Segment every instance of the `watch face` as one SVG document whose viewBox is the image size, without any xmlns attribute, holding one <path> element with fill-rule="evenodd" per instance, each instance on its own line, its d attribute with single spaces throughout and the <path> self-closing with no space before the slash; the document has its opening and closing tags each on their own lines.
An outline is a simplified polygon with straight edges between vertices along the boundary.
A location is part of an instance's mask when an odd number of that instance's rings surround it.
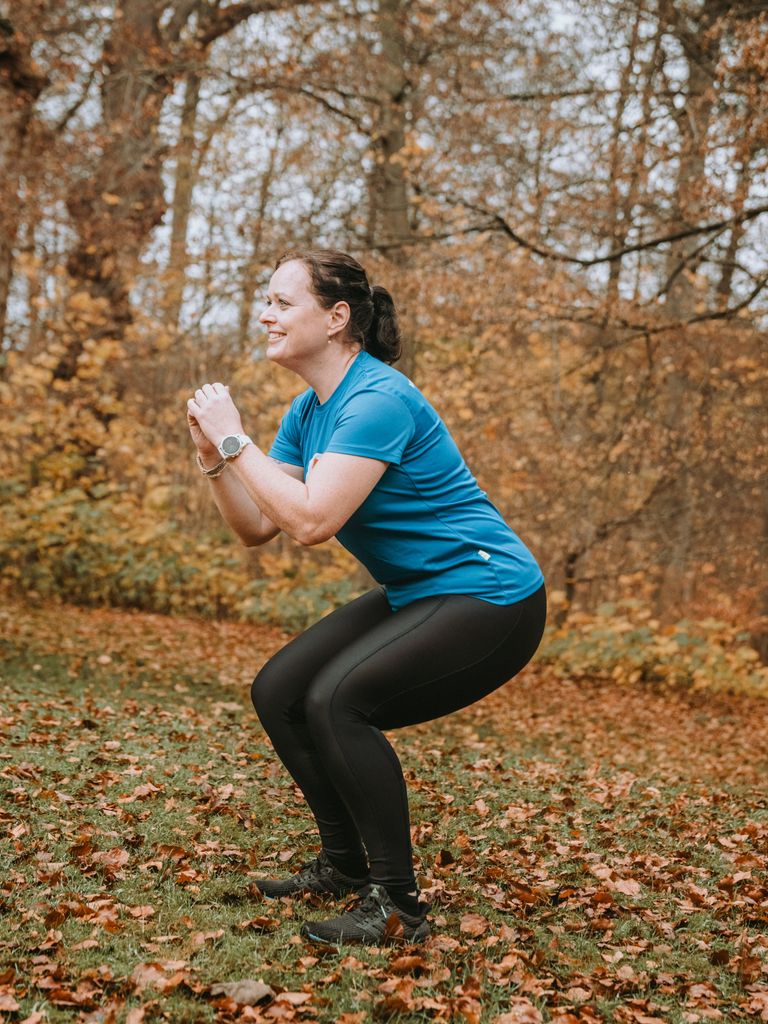
<svg viewBox="0 0 768 1024">
<path fill-rule="evenodd" d="M 236 454 L 240 450 L 241 444 L 240 440 L 235 436 L 226 436 L 221 443 L 221 449 L 225 456 L 231 456 Z"/>
</svg>

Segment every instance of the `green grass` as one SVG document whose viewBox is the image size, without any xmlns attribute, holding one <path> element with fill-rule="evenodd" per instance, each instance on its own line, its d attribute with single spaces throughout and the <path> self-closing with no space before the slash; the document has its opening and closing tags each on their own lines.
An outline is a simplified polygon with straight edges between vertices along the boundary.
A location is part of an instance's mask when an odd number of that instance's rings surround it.
<svg viewBox="0 0 768 1024">
<path fill-rule="evenodd" d="M 648 704 L 626 687 L 601 688 L 599 703 L 585 699 L 593 746 L 584 745 L 585 711 L 559 702 L 560 686 L 534 674 L 508 692 L 465 713 L 394 736 L 409 780 L 420 881 L 433 892 L 433 940 L 423 948 L 316 950 L 297 938 L 300 921 L 324 911 L 318 903 L 262 900 L 253 882 L 261 873 L 288 872 L 316 848 L 311 818 L 271 750 L 248 703 L 248 685 L 221 685 L 209 666 L 153 655 L 155 670 L 127 654 L 100 665 L 96 632 L 91 651 L 63 653 L 11 642 L 2 644 L 2 751 L 0 755 L 0 990 L 19 1004 L 0 1018 L 18 1022 L 44 1008 L 46 1021 L 122 1021 L 143 1006 L 145 1021 L 197 1022 L 245 1019 L 339 1021 L 346 1014 L 396 1021 L 492 1021 L 527 999 L 544 1020 L 636 1022 L 655 1017 L 673 1024 L 758 1019 L 766 986 L 768 825 L 765 796 L 755 777 L 725 777 L 720 764 L 686 762 L 670 703 L 668 730 L 630 748 L 605 723 L 610 714 L 631 734 L 630 717 Z M 245 1013 L 212 997 L 212 985 L 260 977 L 278 993 L 277 1000 Z M 721 721 L 731 730 L 741 708 L 737 700 Z M 714 713 L 691 705 L 687 726 Z M 146 985 L 150 963 L 161 988 Z"/>
</svg>

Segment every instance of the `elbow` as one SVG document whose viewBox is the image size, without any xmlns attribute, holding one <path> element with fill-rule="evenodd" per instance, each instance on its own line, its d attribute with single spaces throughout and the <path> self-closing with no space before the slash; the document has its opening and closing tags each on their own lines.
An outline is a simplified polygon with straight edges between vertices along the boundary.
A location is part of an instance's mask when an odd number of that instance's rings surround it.
<svg viewBox="0 0 768 1024">
<path fill-rule="evenodd" d="M 264 538 L 246 538 L 240 537 L 240 541 L 242 546 L 248 549 L 260 546 L 266 542 Z"/>
<path fill-rule="evenodd" d="M 279 531 L 278 529 L 273 529 L 268 532 L 260 534 L 253 534 L 247 533 L 238 535 L 241 545 L 246 548 L 252 548 L 262 546 L 275 537 Z"/>
<path fill-rule="evenodd" d="M 323 543 L 333 537 L 336 532 L 332 528 L 322 524 L 306 524 L 295 534 L 295 538 L 300 545 L 304 547 L 311 547 Z"/>
</svg>

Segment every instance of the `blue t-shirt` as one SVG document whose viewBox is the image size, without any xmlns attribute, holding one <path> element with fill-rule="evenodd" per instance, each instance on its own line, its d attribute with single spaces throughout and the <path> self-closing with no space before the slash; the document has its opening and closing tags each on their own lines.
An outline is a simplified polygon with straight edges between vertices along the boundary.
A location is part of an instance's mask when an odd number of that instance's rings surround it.
<svg viewBox="0 0 768 1024">
<path fill-rule="evenodd" d="M 531 553 L 504 520 L 470 472 L 446 426 L 429 402 L 404 374 L 367 353 L 360 352 L 328 400 L 321 404 L 312 388 L 299 395 L 287 410 L 269 454 L 276 460 L 304 467 L 306 480 L 316 460 L 327 452 L 369 457 L 390 463 L 371 493 L 337 533 L 337 538 L 383 586 L 394 611 L 421 597 L 442 594 L 466 594 L 497 604 L 511 604 L 532 594 L 543 584 L 543 575 Z"/>
</svg>

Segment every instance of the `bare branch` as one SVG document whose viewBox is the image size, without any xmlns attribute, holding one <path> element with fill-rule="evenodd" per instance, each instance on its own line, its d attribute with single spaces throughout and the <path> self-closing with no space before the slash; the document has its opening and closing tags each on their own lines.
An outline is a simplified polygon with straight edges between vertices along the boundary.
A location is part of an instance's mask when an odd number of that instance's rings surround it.
<svg viewBox="0 0 768 1024">
<path fill-rule="evenodd" d="M 596 86 L 590 86 L 577 89 L 567 89 L 547 91 L 528 91 L 502 94 L 495 96 L 489 94 L 474 99 L 485 101 L 499 99 L 508 100 L 514 102 L 549 101 L 590 96 L 600 98 L 618 95 L 623 91 L 619 88 L 604 88 Z M 689 92 L 684 92 L 679 89 L 670 88 L 657 91 L 656 96 L 670 98 L 680 95 L 688 97 L 696 94 Z M 470 99 L 474 98 L 465 94 L 465 98 Z"/>
<path fill-rule="evenodd" d="M 53 134 L 58 134 L 63 130 L 85 101 L 87 97 L 94 79 L 99 69 L 94 64 L 91 68 L 87 78 L 78 97 L 63 113 L 57 122 L 52 126 L 51 130 Z"/>
<path fill-rule="evenodd" d="M 219 38 L 253 15 L 291 9 L 302 6 L 318 6 L 327 0 L 247 0 L 247 2 L 233 4 L 220 9 L 210 10 L 207 17 L 201 20 L 201 24 L 196 36 L 197 43 L 202 47 L 206 47 Z"/>
<path fill-rule="evenodd" d="M 677 277 L 684 271 L 686 267 L 695 262 L 701 254 L 717 237 L 725 232 L 728 226 L 725 226 L 714 233 L 679 261 L 655 295 L 655 300 L 667 294 Z"/>
<path fill-rule="evenodd" d="M 737 304 L 697 315 L 689 319 L 686 323 L 695 323 L 707 320 L 727 319 L 737 314 L 743 309 L 748 307 L 768 285 L 768 274 L 765 274 L 757 283 L 748 295 Z"/>
<path fill-rule="evenodd" d="M 312 99 L 331 113 L 349 121 L 360 131 L 364 131 L 364 127 L 360 118 L 354 116 L 351 112 L 336 105 L 307 86 L 300 86 L 296 87 L 289 87 L 295 91 Z"/>
<path fill-rule="evenodd" d="M 192 13 L 202 7 L 201 0 L 180 0 L 175 7 L 173 15 L 167 27 L 162 33 L 165 38 L 174 42 L 178 40 Z"/>
<path fill-rule="evenodd" d="M 580 257 L 545 248 L 521 236 L 502 215 L 466 201 L 452 197 L 443 197 L 454 203 L 491 219 L 483 230 L 497 230 L 513 240 L 518 245 L 545 259 L 588 267 L 610 262 L 632 253 L 655 248 L 664 244 L 707 233 L 716 233 L 732 225 L 746 222 L 768 212 L 768 204 L 742 210 L 739 214 L 706 224 L 686 228 L 642 242 L 624 246 L 603 256 Z"/>
</svg>

